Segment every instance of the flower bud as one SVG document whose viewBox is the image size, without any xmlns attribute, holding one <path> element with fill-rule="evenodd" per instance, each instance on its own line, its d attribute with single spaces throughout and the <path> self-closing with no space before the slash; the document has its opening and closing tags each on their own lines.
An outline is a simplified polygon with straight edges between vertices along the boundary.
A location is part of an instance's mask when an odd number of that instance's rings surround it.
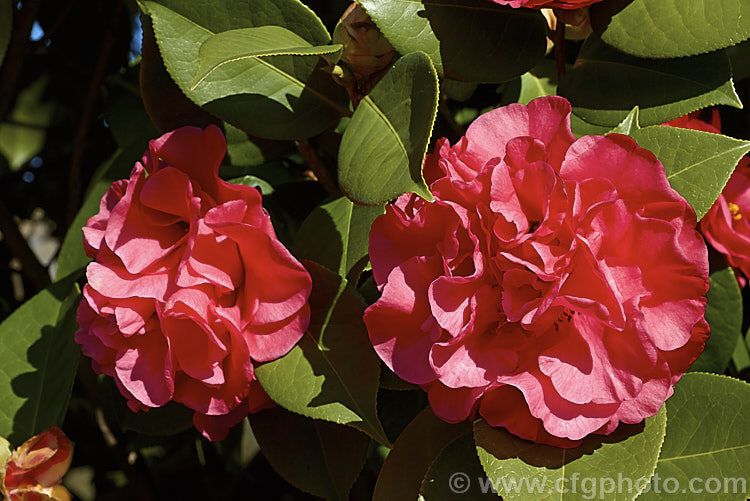
<svg viewBox="0 0 750 501">
<path fill-rule="evenodd" d="M 342 16 L 333 33 L 333 42 L 343 44 L 343 49 L 341 60 L 347 64 L 357 79 L 369 76 L 382 70 L 388 66 L 392 60 L 395 49 L 382 34 L 359 3 L 353 2 Z"/>
<path fill-rule="evenodd" d="M 73 450 L 73 444 L 58 427 L 54 426 L 48 430 L 36 435 L 25 442 L 12 453 L 5 467 L 5 474 L 2 485 L 2 492 L 11 501 L 21 501 L 27 499 L 37 499 L 55 501 L 66 501 L 71 498 L 67 489 L 60 484 L 71 463 Z"/>
</svg>

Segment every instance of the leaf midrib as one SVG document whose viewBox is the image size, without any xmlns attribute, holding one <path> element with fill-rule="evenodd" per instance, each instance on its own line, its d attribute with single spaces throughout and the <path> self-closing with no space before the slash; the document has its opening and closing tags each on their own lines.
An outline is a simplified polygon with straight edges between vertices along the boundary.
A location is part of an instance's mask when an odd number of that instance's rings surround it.
<svg viewBox="0 0 750 501">
<path fill-rule="evenodd" d="M 745 149 L 746 150 L 750 149 L 750 144 L 745 146 L 740 146 L 718 153 L 686 167 L 679 171 L 672 173 L 667 176 L 667 179 L 670 179 L 683 173 L 695 167 L 710 161 L 724 156 L 729 155 L 735 151 L 741 150 Z"/>
<path fill-rule="evenodd" d="M 661 458 L 657 461 L 667 463 L 665 462 L 677 461 L 686 459 L 690 459 L 700 457 L 710 456 L 736 450 L 746 449 L 750 449 L 750 443 L 741 445 L 730 447 L 709 451 L 704 452 L 678 456 L 667 458 Z"/>
</svg>

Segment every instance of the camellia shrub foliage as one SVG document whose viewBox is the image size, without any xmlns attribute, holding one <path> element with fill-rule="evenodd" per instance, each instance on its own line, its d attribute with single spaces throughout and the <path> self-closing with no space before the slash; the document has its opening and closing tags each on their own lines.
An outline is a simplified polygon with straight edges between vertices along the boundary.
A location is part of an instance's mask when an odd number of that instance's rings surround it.
<svg viewBox="0 0 750 501">
<path fill-rule="evenodd" d="M 0 493 L 11 499 L 490 499 L 748 499 L 750 488 L 750 315 L 744 315 L 750 263 L 750 134 L 750 3 L 743 0 L 209 0 L 0 1 L 0 279 Z"/>
</svg>

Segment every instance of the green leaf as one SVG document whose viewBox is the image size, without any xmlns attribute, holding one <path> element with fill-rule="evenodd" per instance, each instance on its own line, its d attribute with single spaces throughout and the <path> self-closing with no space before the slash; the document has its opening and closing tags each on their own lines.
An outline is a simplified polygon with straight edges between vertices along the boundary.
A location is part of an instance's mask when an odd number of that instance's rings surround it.
<svg viewBox="0 0 750 501">
<path fill-rule="evenodd" d="M 610 132 L 613 128 L 606 126 L 595 125 L 585 121 L 576 115 L 571 113 L 570 117 L 571 125 L 571 130 L 576 137 L 579 138 L 586 135 L 605 135 Z"/>
<path fill-rule="evenodd" d="M 274 188 L 267 182 L 255 176 L 250 175 L 246 175 L 242 177 L 229 180 L 230 183 L 254 187 L 260 189 L 262 195 L 269 195 L 274 192 Z"/>
<path fill-rule="evenodd" d="M 376 400 L 379 383 L 380 362 L 370 343 L 362 317 L 365 306 L 346 280 L 318 265 L 309 261 L 304 263 L 313 278 L 313 289 L 310 297 L 311 315 L 310 327 L 298 344 L 285 357 L 257 366 L 256 376 L 269 396 L 284 408 L 307 417 L 353 426 L 383 444 L 389 444 L 377 415 Z"/>
<path fill-rule="evenodd" d="M 352 428 L 324 421 L 306 418 L 277 407 L 259 412 L 248 416 L 254 434 L 263 454 L 276 471 L 287 481 L 301 490 L 319 497 L 331 500 L 349 500 L 348 494 L 364 465 L 370 442 L 367 436 Z"/>
<path fill-rule="evenodd" d="M 6 157 L 11 170 L 18 170 L 41 151 L 45 143 L 46 137 L 46 130 L 52 120 L 56 105 L 43 99 L 45 90 L 49 80 L 48 75 L 43 75 L 19 93 L 14 107 L 8 115 L 6 121 L 0 124 L 0 153 Z"/>
<path fill-rule="evenodd" d="M 590 6 L 591 26 L 609 44 L 636 56 L 654 58 L 671 58 L 698 55 L 736 44 L 750 37 L 750 4 L 744 0 L 613 0 Z"/>
<path fill-rule="evenodd" d="M 453 80 L 447 78 L 443 78 L 440 83 L 440 88 L 445 95 L 451 99 L 461 102 L 468 100 L 473 95 L 479 85 L 474 82 L 465 82 Z"/>
<path fill-rule="evenodd" d="M 238 28 L 249 28 L 270 24 L 288 28 L 312 45 L 326 45 L 330 43 L 330 37 L 316 16 L 306 7 L 295 0 L 268 2 L 257 0 L 246 2 L 236 0 L 223 3 L 228 7 L 230 3 L 238 11 L 217 9 L 212 4 L 201 2 L 163 2 L 169 6 L 150 1 L 141 4 L 151 17 L 157 42 L 167 70 L 184 94 L 211 113 L 252 135 L 273 139 L 300 139 L 313 136 L 336 124 L 341 116 L 350 114 L 346 91 L 318 67 L 318 58 L 300 57 L 286 55 L 244 59 L 217 67 L 192 91 L 191 87 L 199 69 L 200 47 L 216 33 Z"/>
<path fill-rule="evenodd" d="M 135 143 L 124 149 L 118 149 L 108 161 L 101 165 L 93 177 L 87 190 L 87 197 L 71 224 L 64 238 L 58 257 L 56 276 L 57 280 L 85 267 L 91 260 L 86 254 L 84 248 L 82 227 L 86 225 L 87 220 L 98 212 L 101 200 L 103 196 L 109 188 L 114 180 L 127 177 L 136 160 L 140 158 L 147 146 Z"/>
<path fill-rule="evenodd" d="M 67 408 L 78 363 L 79 349 L 72 338 L 77 327 L 75 316 L 80 296 L 76 283 L 77 275 L 72 275 L 42 291 L 21 306 L 0 325 L 0 436 L 6 437 L 13 443 L 19 443 L 53 425 L 61 425 Z"/>
<path fill-rule="evenodd" d="M 384 206 L 357 206 L 345 197 L 339 197 L 314 209 L 301 225 L 294 244 L 294 253 L 298 258 L 312 260 L 345 277 L 354 269 L 357 277 L 364 266 L 363 260 L 368 255 L 369 235 L 370 227 L 375 219 L 385 211 Z"/>
<path fill-rule="evenodd" d="M 261 26 L 255 27 L 231 30 L 219 33 L 210 37 L 204 41 L 199 50 L 199 66 L 190 90 L 194 90 L 202 81 L 214 71 L 221 66 L 249 59 L 255 59 L 260 57 L 285 55 L 296 56 L 330 56 L 341 52 L 343 46 L 339 44 L 334 45 L 314 46 L 298 35 L 280 26 Z"/>
<path fill-rule="evenodd" d="M 0 65 L 2 65 L 10 40 L 12 31 L 13 9 L 11 0 L 0 0 Z"/>
<path fill-rule="evenodd" d="M 489 480 L 506 501 L 521 500 L 538 501 L 591 499 L 581 487 L 585 479 L 594 480 L 597 487 L 605 478 L 607 495 L 601 499 L 616 500 L 632 500 L 645 485 L 638 485 L 637 479 L 650 478 L 655 469 L 667 425 L 667 410 L 663 406 L 658 414 L 637 425 L 622 425 L 609 436 L 589 435 L 577 448 L 565 449 L 534 443 L 518 438 L 502 428 L 492 428 L 484 420 L 474 423 L 474 436 L 479 457 Z M 616 483 L 620 475 L 633 481 L 629 484 L 623 483 L 622 489 L 616 489 L 608 480 Z"/>
<path fill-rule="evenodd" d="M 631 135 L 633 131 L 640 129 L 639 118 L 639 110 L 638 106 L 635 106 L 624 120 L 608 133 L 617 133 L 627 135 Z"/>
<path fill-rule="evenodd" d="M 645 492 L 637 498 L 644 501 L 663 499 L 666 485 L 665 479 L 676 479 L 682 493 L 689 492 L 691 500 L 745 500 L 750 492 L 748 483 L 750 459 L 750 385 L 736 379 L 713 374 L 687 373 L 674 388 L 674 394 L 666 403 L 669 418 L 665 438 L 650 491 Z M 655 491 L 657 475 L 661 481 L 661 495 Z M 721 484 L 719 492 L 714 491 L 715 483 L 709 479 L 716 479 Z M 687 490 L 693 487 L 703 489 L 702 493 Z M 697 483 L 691 484 L 691 479 L 697 479 Z"/>
<path fill-rule="evenodd" d="M 399 436 L 381 469 L 375 487 L 372 501 L 412 501 L 417 498 L 422 481 L 430 466 L 445 448 L 459 437 L 467 432 L 469 427 L 468 422 L 449 424 L 436 417 L 428 406 L 410 422 Z"/>
<path fill-rule="evenodd" d="M 741 334 L 738 338 L 736 345 L 732 355 L 732 361 L 737 372 L 740 373 L 750 368 L 750 344 L 745 340 L 750 339 L 750 330 L 744 338 Z"/>
<path fill-rule="evenodd" d="M 735 275 L 731 268 L 726 268 L 710 274 L 710 288 L 707 295 L 708 300 L 705 317 L 710 326 L 710 336 L 702 353 L 692 365 L 689 371 L 699 371 L 719 373 L 723 373 L 727 367 L 737 344 L 737 338 L 741 335 L 742 321 L 742 298 Z"/>
<path fill-rule="evenodd" d="M 267 0 L 223 0 L 220 5 L 212 2 L 187 2 L 183 0 L 159 0 L 158 3 L 186 18 L 198 21 L 208 30 L 214 33 L 219 33 L 235 29 L 271 25 L 284 27 L 297 34 L 313 45 L 325 45 L 330 43 L 331 38 L 323 23 L 311 9 L 298 0 L 275 0 L 271 3 Z"/>
<path fill-rule="evenodd" d="M 535 65 L 544 55 L 546 49 L 545 20 L 537 10 L 516 10 L 481 0 L 361 0 L 361 4 L 381 31 L 399 53 L 406 55 L 418 51 L 425 52 L 431 58 L 440 74 L 452 79 L 479 82 L 496 82 L 507 81 L 524 73 Z"/>
<path fill-rule="evenodd" d="M 227 142 L 227 155 L 232 166 L 255 166 L 262 165 L 266 159 L 262 149 L 257 145 L 241 130 L 226 123 L 225 128 L 225 135 Z"/>
<path fill-rule="evenodd" d="M 652 126 L 633 131 L 631 135 L 640 146 L 653 152 L 665 167 L 668 179 L 672 187 L 682 195 L 694 209 L 699 220 L 704 216 L 718 197 L 740 159 L 750 150 L 750 142 L 701 131 L 665 126 Z"/>
<path fill-rule="evenodd" d="M 376 205 L 392 199 L 406 192 L 416 193 L 428 200 L 432 200 L 432 196 L 422 176 L 422 165 L 436 115 L 438 103 L 438 80 L 433 65 L 424 53 L 415 52 L 401 58 L 393 65 L 373 89 L 359 104 L 343 136 L 338 155 L 339 171 L 339 183 L 343 192 L 354 201 L 366 205 Z"/>
<path fill-rule="evenodd" d="M 458 499 L 485 500 L 497 500 L 498 497 L 491 483 L 485 476 L 480 462 L 478 458 L 473 438 L 470 432 L 458 438 L 446 447 L 431 465 L 422 482 L 419 498 L 428 501 L 454 500 Z"/>
<path fill-rule="evenodd" d="M 539 97 L 554 95 L 557 93 L 558 80 L 554 60 L 544 59 L 536 66 L 521 76 L 521 87 L 518 102 L 523 104 L 527 104 L 532 100 Z"/>
<path fill-rule="evenodd" d="M 722 104 L 741 108 L 742 104 L 734 90 L 728 56 L 722 51 L 689 58 L 662 60 L 640 59 L 623 53 L 605 44 L 595 36 L 590 36 L 584 44 L 572 69 L 566 73 L 559 86 L 559 93 L 570 100 L 575 114 L 589 123 L 613 127 L 620 123 L 636 104 L 640 109 L 640 123 L 645 126 L 659 124 L 701 108 Z"/>
</svg>

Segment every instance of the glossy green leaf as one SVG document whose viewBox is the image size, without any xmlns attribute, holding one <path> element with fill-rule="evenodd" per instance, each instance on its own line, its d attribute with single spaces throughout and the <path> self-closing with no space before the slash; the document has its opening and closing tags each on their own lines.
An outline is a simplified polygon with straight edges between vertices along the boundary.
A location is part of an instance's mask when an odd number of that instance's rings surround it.
<svg viewBox="0 0 750 501">
<path fill-rule="evenodd" d="M 416 193 L 431 201 L 432 196 L 422 176 L 422 165 L 436 115 L 438 102 L 438 80 L 433 65 L 424 53 L 415 52 L 401 58 L 391 67 L 382 79 L 359 104 L 343 136 L 338 155 L 339 173 L 339 183 L 343 192 L 354 201 L 366 205 L 376 205 L 392 199 L 406 192 Z"/>
<path fill-rule="evenodd" d="M 631 135 L 640 146 L 653 152 L 665 167 L 668 179 L 672 187 L 682 195 L 694 209 L 699 219 L 703 217 L 718 197 L 740 159 L 750 151 L 750 142 L 701 131 L 664 126 L 652 126 L 633 131 Z"/>
<path fill-rule="evenodd" d="M 499 82 L 509 80 L 524 73 L 536 64 L 544 55 L 546 49 L 545 20 L 537 10 L 516 10 L 481 0 L 361 0 L 361 4 L 381 31 L 399 53 L 406 55 L 418 51 L 424 52 L 431 58 L 440 74 L 452 79 L 479 82 Z"/>
<path fill-rule="evenodd" d="M 41 151 L 45 143 L 47 133 L 46 129 L 51 123 L 55 109 L 55 103 L 47 101 L 43 96 L 49 80 L 48 75 L 44 75 L 36 80 L 20 92 L 15 105 L 8 115 L 6 122 L 0 123 L 0 153 L 5 156 L 11 169 L 18 170 Z"/>
<path fill-rule="evenodd" d="M 428 406 L 410 422 L 399 436 L 381 469 L 377 480 L 372 501 L 414 501 L 418 496 L 422 482 L 430 466 L 445 448 L 459 437 L 469 430 L 469 423 L 449 424 L 437 418 Z"/>
<path fill-rule="evenodd" d="M 503 428 L 492 428 L 484 421 L 477 421 L 474 425 L 474 436 L 479 457 L 489 480 L 505 501 L 524 500 L 534 501 L 591 499 L 582 487 L 583 482 L 594 482 L 596 487 L 600 486 L 601 479 L 609 479 L 603 489 L 608 491 L 603 499 L 613 500 L 631 500 L 646 486 L 635 481 L 641 478 L 648 479 L 654 472 L 667 425 L 667 410 L 663 406 L 659 413 L 638 425 L 622 425 L 609 436 L 592 435 L 584 439 L 582 444 L 576 448 L 566 449 L 533 443 L 516 437 Z M 633 481 L 629 485 L 625 483 L 622 489 L 616 489 L 618 474 Z"/>
<path fill-rule="evenodd" d="M 231 30 L 213 35 L 204 41 L 199 50 L 199 64 L 191 90 L 195 89 L 202 81 L 220 66 L 250 59 L 256 59 L 261 57 L 287 55 L 294 56 L 326 56 L 333 57 L 335 53 L 340 53 L 342 48 L 341 44 L 320 46 L 314 46 L 298 35 L 280 26 L 260 26 L 256 27 Z"/>
<path fill-rule="evenodd" d="M 378 418 L 376 408 L 380 363 L 370 343 L 362 317 L 365 305 L 345 280 L 317 264 L 308 261 L 304 262 L 313 279 L 313 290 L 310 298 L 311 314 L 310 327 L 298 344 L 286 356 L 256 367 L 256 377 L 273 400 L 290 411 L 312 418 L 350 425 L 364 432 L 382 444 L 389 444 Z"/>
<path fill-rule="evenodd" d="M 633 55 L 652 58 L 673 58 L 702 54 L 733 45 L 750 37 L 750 4 L 744 0 L 610 0 L 590 7 L 592 27 L 607 43 Z"/>
<path fill-rule="evenodd" d="M 480 462 L 477 456 L 475 445 L 471 432 L 468 432 L 454 441 L 445 448 L 430 466 L 422 482 L 420 493 L 420 499 L 427 501 L 446 501 L 458 499 L 485 500 L 495 500 L 499 499 L 490 481 L 485 476 Z"/>
<path fill-rule="evenodd" d="M 570 100 L 575 114 L 589 123 L 613 127 L 623 120 L 635 105 L 640 107 L 640 124 L 644 126 L 659 124 L 701 108 L 722 104 L 742 108 L 741 103 L 734 89 L 728 57 L 724 51 L 688 58 L 661 60 L 641 59 L 623 53 L 605 44 L 594 36 L 590 36 L 584 44 L 573 67 L 562 80 L 558 92 Z"/>
<path fill-rule="evenodd" d="M 710 336 L 702 353 L 692 365 L 689 371 L 700 371 L 718 373 L 723 373 L 727 367 L 737 344 L 737 339 L 741 332 L 742 324 L 742 298 L 735 275 L 730 267 L 711 273 L 710 278 L 710 288 L 707 295 L 708 300 L 705 317 L 710 326 Z"/>
<path fill-rule="evenodd" d="M 633 131 L 640 129 L 639 118 L 639 109 L 636 105 L 633 109 L 623 121 L 610 131 L 610 133 L 615 133 L 627 135 L 631 135 Z"/>
<path fill-rule="evenodd" d="M 724 376 L 700 373 L 687 373 L 674 388 L 674 394 L 666 403 L 669 418 L 665 438 L 652 483 L 652 488 L 638 497 L 639 501 L 659 500 L 665 498 L 666 479 L 676 479 L 671 484 L 680 486 L 677 498 L 712 501 L 729 500 L 744 501 L 750 493 L 750 384 Z M 662 493 L 656 492 L 657 485 Z"/>
<path fill-rule="evenodd" d="M 298 258 L 313 260 L 346 278 L 354 268 L 357 276 L 364 266 L 363 261 L 368 254 L 369 236 L 370 228 L 375 218 L 384 213 L 384 206 L 363 206 L 355 205 L 345 197 L 339 197 L 316 208 L 305 220 L 298 231 L 294 246 L 294 253 Z"/>
<path fill-rule="evenodd" d="M 53 425 L 61 425 L 67 408 L 77 367 L 80 349 L 72 338 L 77 327 L 75 316 L 80 296 L 76 282 L 77 276 L 72 275 L 37 294 L 25 303 L 6 319 L 0 326 L 0 435 L 5 437 L 13 443 L 19 443 Z"/>
<path fill-rule="evenodd" d="M 177 0 L 158 0 L 158 3 L 186 18 L 194 20 L 213 33 L 219 33 L 235 29 L 271 25 L 284 27 L 294 32 L 313 45 L 325 45 L 330 43 L 331 38 L 323 23 L 312 10 L 299 0 L 275 0 L 271 3 L 267 0 L 224 0 L 220 3 Z"/>
<path fill-rule="evenodd" d="M 56 276 L 57 280 L 85 267 L 91 260 L 86 254 L 84 249 L 82 228 L 86 223 L 88 219 L 98 213 L 101 200 L 104 194 L 115 180 L 127 177 L 134 164 L 142 156 L 146 144 L 134 143 L 124 149 L 118 149 L 110 159 L 101 166 L 95 174 L 87 190 L 87 197 L 71 224 L 64 238 L 58 257 Z"/>
<path fill-rule="evenodd" d="M 279 407 L 259 412 L 248 416 L 254 434 L 263 454 L 276 471 L 287 481 L 301 490 L 329 500 L 347 500 L 349 491 L 357 478 L 364 464 L 370 442 L 367 436 L 352 428 L 324 421 L 305 418 Z"/>
<path fill-rule="evenodd" d="M 0 64 L 1 66 L 11 38 L 13 15 L 13 9 L 11 0 L 0 0 Z"/>
<path fill-rule="evenodd" d="M 237 28 L 249 28 L 270 24 L 286 27 L 312 45 L 328 45 L 330 38 L 319 20 L 311 11 L 295 0 L 271 3 L 256 1 L 249 2 L 226 2 L 236 6 L 239 14 L 223 10 L 223 15 L 235 18 L 217 20 L 213 4 L 168 2 L 161 4 L 149 1 L 142 4 L 151 18 L 157 42 L 167 70 L 182 91 L 194 102 L 220 118 L 253 135 L 273 139 L 299 139 L 313 136 L 336 124 L 340 117 L 349 114 L 347 93 L 319 68 L 318 58 L 290 56 L 278 56 L 244 59 L 218 67 L 193 90 L 191 88 L 199 69 L 200 47 L 216 33 Z M 283 8 L 289 8 L 289 13 L 282 14 Z M 258 11 L 247 10 L 254 6 Z"/>
</svg>

